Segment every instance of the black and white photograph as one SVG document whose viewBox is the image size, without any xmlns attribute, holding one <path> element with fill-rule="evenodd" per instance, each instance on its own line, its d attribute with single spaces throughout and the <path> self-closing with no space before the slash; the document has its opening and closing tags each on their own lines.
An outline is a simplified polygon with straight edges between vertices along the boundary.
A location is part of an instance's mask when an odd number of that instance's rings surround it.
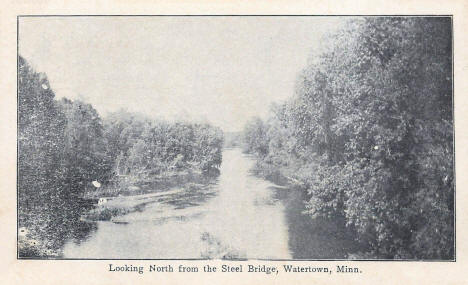
<svg viewBox="0 0 468 285">
<path fill-rule="evenodd" d="M 17 67 L 17 259 L 67 259 L 224 260 L 340 260 L 455 261 L 455 188 L 453 70 L 453 33 L 451 16 L 256 16 L 252 15 L 56 16 L 18 16 Z"/>
</svg>

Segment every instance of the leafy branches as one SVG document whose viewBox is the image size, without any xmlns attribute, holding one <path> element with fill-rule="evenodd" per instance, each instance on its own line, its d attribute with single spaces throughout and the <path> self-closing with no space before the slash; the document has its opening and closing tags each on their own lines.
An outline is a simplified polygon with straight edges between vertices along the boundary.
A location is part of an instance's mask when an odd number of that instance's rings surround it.
<svg viewBox="0 0 468 285">
<path fill-rule="evenodd" d="M 362 255 L 389 258 L 453 258 L 453 141 L 451 69 L 451 35 L 449 18 L 432 18 L 386 17 L 382 18 L 364 18 L 351 20 L 346 27 L 326 39 L 329 49 L 305 68 L 299 79 L 295 94 L 281 109 L 283 113 L 275 112 L 265 125 L 257 124 L 256 132 L 246 132 L 248 148 L 265 161 L 285 168 L 285 151 L 297 166 L 293 173 L 305 188 L 310 197 L 306 203 L 310 216 L 344 217 L 348 226 L 356 231 L 357 239 L 368 246 L 369 252 Z M 290 134 L 286 142 L 277 143 L 277 133 Z M 252 139 L 251 134 L 267 134 L 260 139 Z M 268 144 L 275 147 L 264 148 Z"/>
</svg>

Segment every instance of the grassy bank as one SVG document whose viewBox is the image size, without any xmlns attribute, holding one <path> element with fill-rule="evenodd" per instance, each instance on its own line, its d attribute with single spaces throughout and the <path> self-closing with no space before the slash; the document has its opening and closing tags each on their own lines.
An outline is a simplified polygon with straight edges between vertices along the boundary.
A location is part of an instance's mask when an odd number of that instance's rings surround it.
<svg viewBox="0 0 468 285">
<path fill-rule="evenodd" d="M 140 181 L 136 183 L 128 183 L 128 181 L 120 184 L 104 187 L 103 190 L 88 193 L 88 197 L 92 197 L 99 204 L 82 216 L 82 220 L 93 221 L 110 221 L 115 217 L 125 215 L 133 212 L 142 211 L 146 205 L 153 203 L 165 203 L 176 202 L 172 200 L 185 199 L 190 200 L 190 197 L 184 197 L 189 193 L 200 191 L 207 187 L 217 177 L 198 173 L 191 172 L 182 174 L 163 177 L 156 177 L 151 181 Z"/>
<path fill-rule="evenodd" d="M 167 191 L 161 191 L 156 193 L 136 195 L 130 196 L 122 196 L 113 198 L 109 198 L 102 204 L 93 209 L 84 215 L 82 218 L 83 219 L 94 221 L 107 221 L 112 220 L 113 217 L 120 216 L 133 212 L 140 211 L 147 205 L 151 203 L 160 202 L 164 200 L 170 199 L 170 195 L 183 191 L 185 189 L 174 189 Z"/>
<path fill-rule="evenodd" d="M 120 176 L 105 184 L 98 188 L 94 187 L 90 185 L 83 194 L 83 198 L 88 199 L 98 199 L 102 197 L 110 197 L 127 196 L 151 193 L 156 192 L 166 191 L 179 186 L 185 187 L 187 184 L 194 183 L 209 183 L 219 175 L 219 169 L 213 169 L 209 171 L 203 171 L 197 168 L 186 169 L 173 171 L 167 171 L 157 175 L 139 176 L 134 176 L 130 175 L 126 176 Z"/>
</svg>

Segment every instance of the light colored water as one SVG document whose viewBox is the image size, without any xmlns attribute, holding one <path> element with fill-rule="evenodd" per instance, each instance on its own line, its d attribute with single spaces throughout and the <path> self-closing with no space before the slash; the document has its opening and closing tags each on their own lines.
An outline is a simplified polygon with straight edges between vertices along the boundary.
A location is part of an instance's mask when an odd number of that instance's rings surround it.
<svg viewBox="0 0 468 285">
<path fill-rule="evenodd" d="M 224 151 L 218 182 L 209 191 L 215 196 L 198 205 L 181 207 L 174 203 L 158 202 L 147 205 L 143 211 L 131 213 L 117 219 L 124 223 L 98 222 L 97 228 L 86 240 L 66 242 L 63 250 L 65 258 L 146 258 L 151 259 L 224 258 L 257 258 L 286 259 L 292 258 L 287 220 L 284 204 L 275 197 L 272 183 L 254 176 L 248 172 L 255 161 L 236 149 Z M 185 199 L 178 196 L 173 199 Z M 189 195 L 186 199 L 191 199 Z"/>
</svg>

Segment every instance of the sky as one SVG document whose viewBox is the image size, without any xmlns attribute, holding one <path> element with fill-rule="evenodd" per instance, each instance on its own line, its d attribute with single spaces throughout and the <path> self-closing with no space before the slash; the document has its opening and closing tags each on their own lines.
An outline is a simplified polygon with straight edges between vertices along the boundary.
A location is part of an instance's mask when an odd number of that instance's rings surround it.
<svg viewBox="0 0 468 285">
<path fill-rule="evenodd" d="M 79 99 L 92 104 L 102 116 L 122 108 L 132 112 L 138 112 L 154 118 L 206 122 L 220 127 L 225 131 L 238 131 L 242 129 L 246 121 L 254 116 L 266 118 L 272 102 L 280 102 L 292 96 L 298 75 L 310 59 L 325 47 L 321 46 L 321 36 L 334 31 L 343 23 L 341 19 L 333 17 L 42 17 L 20 18 L 19 33 L 19 52 L 37 71 L 46 73 L 57 98 Z"/>
</svg>

